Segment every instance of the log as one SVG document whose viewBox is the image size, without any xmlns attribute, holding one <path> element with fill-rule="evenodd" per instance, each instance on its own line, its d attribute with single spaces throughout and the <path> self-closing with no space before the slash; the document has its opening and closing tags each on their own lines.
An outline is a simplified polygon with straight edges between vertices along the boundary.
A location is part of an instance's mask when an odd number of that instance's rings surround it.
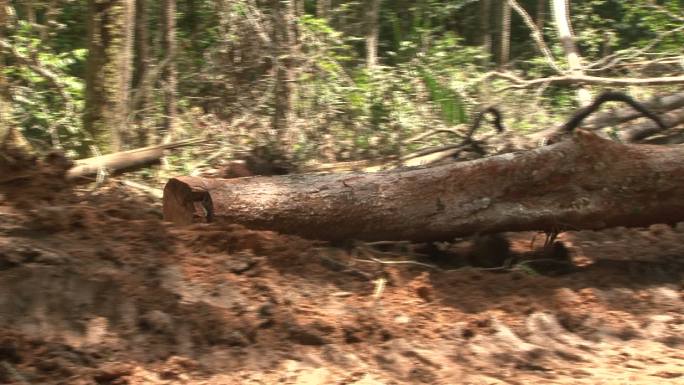
<svg viewBox="0 0 684 385">
<path fill-rule="evenodd" d="M 204 140 L 198 139 L 190 139 L 181 141 L 124 151 L 75 161 L 75 165 L 67 171 L 66 176 L 68 180 L 78 179 L 97 174 L 99 170 L 104 169 L 112 173 L 121 173 L 127 171 L 139 169 L 151 165 L 159 163 L 166 150 L 199 143 L 204 142 Z"/>
<path fill-rule="evenodd" d="M 165 219 L 180 224 L 217 221 L 241 224 L 251 228 L 271 230 L 316 239 L 336 241 L 350 239 L 431 241 L 452 239 L 457 236 L 508 231 L 548 231 L 594 229 L 618 226 L 645 226 L 656 223 L 675 223 L 684 220 L 684 145 L 666 146 L 623 144 L 610 141 L 580 129 L 571 138 L 552 145 L 521 152 L 428 168 L 400 169 L 375 173 L 311 174 L 240 178 L 227 180 L 180 177 L 169 180 L 164 189 L 163 208 Z"/>
</svg>

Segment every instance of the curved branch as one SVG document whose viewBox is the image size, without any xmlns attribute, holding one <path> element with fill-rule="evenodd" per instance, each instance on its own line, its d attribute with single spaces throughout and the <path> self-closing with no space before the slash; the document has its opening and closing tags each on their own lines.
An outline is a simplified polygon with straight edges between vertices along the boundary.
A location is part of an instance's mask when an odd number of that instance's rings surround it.
<svg viewBox="0 0 684 385">
<path fill-rule="evenodd" d="M 652 112 L 647 108 L 627 95 L 619 92 L 605 92 L 599 96 L 589 105 L 579 111 L 558 130 L 567 133 L 572 131 L 580 125 L 585 118 L 592 114 L 604 103 L 610 101 L 619 101 L 627 104 L 644 116 L 647 117 L 656 123 L 661 130 L 665 130 L 667 127 L 660 117 Z"/>
</svg>

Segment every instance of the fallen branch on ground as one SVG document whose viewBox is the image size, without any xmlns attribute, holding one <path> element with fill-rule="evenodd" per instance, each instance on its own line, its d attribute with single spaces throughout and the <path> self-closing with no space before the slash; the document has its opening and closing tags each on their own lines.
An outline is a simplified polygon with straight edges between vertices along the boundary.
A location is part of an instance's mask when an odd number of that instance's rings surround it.
<svg viewBox="0 0 684 385">
<path fill-rule="evenodd" d="M 203 142 L 205 140 L 196 138 L 181 141 L 119 152 L 75 161 L 75 165 L 66 172 L 66 179 L 71 180 L 96 175 L 101 170 L 105 170 L 116 173 L 137 169 L 158 163 L 164 155 L 165 150 L 191 145 Z"/>
</svg>

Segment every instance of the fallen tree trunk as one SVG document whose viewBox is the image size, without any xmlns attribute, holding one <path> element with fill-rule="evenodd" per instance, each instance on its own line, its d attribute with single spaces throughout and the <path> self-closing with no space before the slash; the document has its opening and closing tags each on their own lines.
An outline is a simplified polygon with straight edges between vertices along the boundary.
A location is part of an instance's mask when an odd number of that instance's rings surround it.
<svg viewBox="0 0 684 385">
<path fill-rule="evenodd" d="M 137 169 L 159 163 L 166 150 L 199 143 L 204 141 L 200 139 L 189 139 L 181 141 L 114 153 L 75 161 L 75 165 L 67 171 L 66 178 L 72 180 L 97 174 L 101 169 L 111 173 L 119 173 Z"/>
<path fill-rule="evenodd" d="M 222 221 L 325 240 L 361 239 L 366 240 L 449 240 L 456 236 L 507 231 L 597 229 L 616 226 L 643 226 L 655 223 L 674 223 L 684 220 L 684 146 L 622 145 L 583 131 L 579 131 L 569 140 L 533 150 L 430 168 L 393 170 L 379 173 L 313 174 L 244 178 L 226 180 L 183 177 L 171 179 L 165 187 L 163 201 L 165 219 L 180 224 L 207 221 Z"/>
</svg>

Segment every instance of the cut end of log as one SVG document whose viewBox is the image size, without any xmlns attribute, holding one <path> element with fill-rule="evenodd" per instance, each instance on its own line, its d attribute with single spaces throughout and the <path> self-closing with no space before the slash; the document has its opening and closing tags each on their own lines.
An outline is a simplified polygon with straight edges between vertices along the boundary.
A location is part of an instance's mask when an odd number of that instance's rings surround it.
<svg viewBox="0 0 684 385">
<path fill-rule="evenodd" d="M 179 225 L 186 225 L 194 223 L 203 223 L 211 222 L 213 214 L 213 206 L 209 192 L 203 189 L 196 187 L 192 187 L 188 184 L 182 181 L 182 178 L 172 178 L 166 185 L 164 189 L 163 208 L 164 219 Z"/>
</svg>

